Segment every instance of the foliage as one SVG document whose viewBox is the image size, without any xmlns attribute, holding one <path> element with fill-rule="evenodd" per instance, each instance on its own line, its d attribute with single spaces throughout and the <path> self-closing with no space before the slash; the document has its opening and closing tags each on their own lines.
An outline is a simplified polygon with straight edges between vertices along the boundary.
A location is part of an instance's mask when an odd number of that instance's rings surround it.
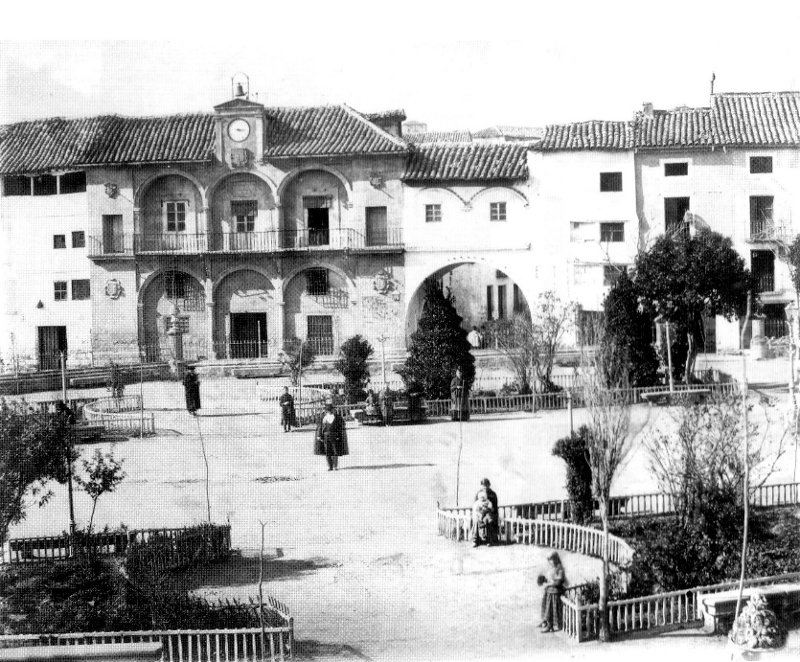
<svg viewBox="0 0 800 662">
<path fill-rule="evenodd" d="M 652 319 L 660 314 L 685 336 L 688 349 L 682 375 L 686 382 L 690 380 L 703 331 L 702 321 L 704 315 L 714 316 L 719 315 L 729 320 L 743 313 L 746 307 L 748 292 L 752 290 L 751 277 L 744 261 L 735 250 L 731 238 L 704 229 L 693 238 L 682 232 L 666 234 L 658 238 L 651 248 L 637 256 L 635 270 L 635 286 L 644 312 Z"/>
<path fill-rule="evenodd" d="M 554 392 L 562 390 L 552 382 L 551 376 L 557 350 L 575 315 L 575 305 L 563 303 L 553 291 L 547 291 L 540 294 L 531 308 L 527 312 L 515 314 L 512 318 L 496 320 L 489 323 L 488 330 L 495 337 L 498 349 L 503 352 L 513 367 L 522 394 L 530 393 L 532 383 L 536 386 L 537 392 Z"/>
<path fill-rule="evenodd" d="M 625 270 L 621 272 L 603 302 L 603 323 L 607 339 L 626 352 L 629 359 L 628 381 L 632 387 L 642 387 L 656 384 L 658 379 L 657 373 L 659 365 L 657 356 L 651 340 L 653 327 L 652 320 L 640 310 L 637 289 Z"/>
<path fill-rule="evenodd" d="M 598 604 L 600 596 L 600 579 L 598 578 L 578 586 L 575 592 L 575 597 L 577 597 L 581 604 L 588 605 Z M 608 578 L 608 592 L 610 600 L 615 600 L 624 599 L 629 595 L 625 589 L 626 581 L 622 570 L 615 569 L 610 572 Z"/>
<path fill-rule="evenodd" d="M 284 350 L 279 356 L 279 360 L 283 368 L 288 370 L 290 374 L 290 379 L 293 386 L 298 386 L 303 369 L 313 363 L 316 357 L 315 351 L 313 347 L 310 343 L 296 339 L 287 340 Z"/>
<path fill-rule="evenodd" d="M 131 577 L 143 578 L 168 571 L 205 565 L 228 557 L 230 553 L 226 530 L 222 527 L 207 523 L 181 530 L 173 535 L 157 533 L 152 534 L 147 541 L 132 543 L 127 551 L 126 567 Z"/>
<path fill-rule="evenodd" d="M 368 361 L 374 350 L 368 340 L 357 334 L 344 342 L 340 347 L 339 356 L 333 367 L 345 377 L 345 397 L 348 403 L 358 402 L 364 399 L 366 385 L 370 377 Z"/>
<path fill-rule="evenodd" d="M 474 358 L 471 352 L 471 346 L 467 339 L 467 333 L 462 327 L 462 319 L 455 309 L 451 294 L 445 295 L 433 281 L 429 280 L 425 285 L 425 299 L 421 316 L 418 321 L 418 329 L 412 334 L 407 359 L 403 368 L 398 370 L 409 392 L 422 392 L 428 399 L 448 399 L 450 395 L 450 383 L 456 368 L 460 368 L 467 388 L 471 387 L 475 376 Z"/>
<path fill-rule="evenodd" d="M 0 542 L 4 542 L 9 527 L 25 518 L 25 501 L 28 496 L 37 497 L 41 506 L 51 497 L 51 492 L 44 489 L 49 480 L 65 483 L 68 477 L 67 464 L 75 459 L 75 452 L 69 442 L 69 428 L 65 417 L 37 413 L 20 403 L 0 400 Z"/>
<path fill-rule="evenodd" d="M 762 593 L 757 591 L 752 594 L 749 601 L 737 618 L 730 633 L 730 640 L 739 645 L 751 649 L 769 649 L 782 647 L 787 637 L 786 629 L 779 623 L 776 614 L 768 608 L 767 602 Z"/>
<path fill-rule="evenodd" d="M 109 374 L 106 385 L 112 397 L 116 399 L 119 399 L 123 397 L 125 388 L 123 371 L 117 363 L 112 361 L 109 365 Z"/>
<path fill-rule="evenodd" d="M 650 458 L 650 468 L 662 491 L 671 495 L 681 522 L 685 524 L 695 518 L 704 516 L 702 511 L 712 499 L 742 505 L 742 488 L 745 468 L 740 450 L 742 434 L 742 397 L 734 395 L 724 396 L 715 395 L 700 404 L 684 403 L 673 415 L 675 425 L 673 430 L 660 430 L 648 436 L 645 444 Z M 751 474 L 750 489 L 765 482 L 772 472 L 776 462 L 784 452 L 783 445 L 785 433 L 773 447 L 768 444 L 767 428 L 759 440 L 757 426 L 751 423 L 748 432 L 748 462 Z M 769 424 L 768 401 L 762 400 L 765 418 Z"/>
<path fill-rule="evenodd" d="M 121 463 L 116 461 L 112 451 L 104 455 L 100 449 L 96 449 L 91 459 L 84 459 L 82 463 L 87 475 L 86 479 L 79 475 L 75 475 L 75 482 L 88 494 L 92 501 L 92 509 L 87 530 L 91 533 L 93 519 L 98 499 L 104 494 L 113 492 L 126 475 L 122 469 Z"/>
<path fill-rule="evenodd" d="M 587 440 L 590 434 L 589 428 L 584 425 L 569 436 L 559 439 L 553 447 L 552 454 L 564 460 L 567 466 L 567 479 L 566 486 L 570 501 L 570 509 L 571 521 L 577 524 L 585 524 L 591 520 L 593 509 L 592 486 L 592 476 L 591 467 L 587 459 Z"/>
<path fill-rule="evenodd" d="M 797 298 L 800 298 L 800 235 L 797 235 L 789 247 L 786 257 L 792 282 Z"/>
</svg>

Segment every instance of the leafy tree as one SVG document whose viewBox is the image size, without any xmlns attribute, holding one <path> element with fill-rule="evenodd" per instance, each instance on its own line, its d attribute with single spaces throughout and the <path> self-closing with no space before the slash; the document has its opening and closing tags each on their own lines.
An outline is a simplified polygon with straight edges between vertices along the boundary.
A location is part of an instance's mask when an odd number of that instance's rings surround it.
<svg viewBox="0 0 800 662">
<path fill-rule="evenodd" d="M 370 376 L 368 365 L 368 361 L 373 352 L 371 344 L 359 334 L 347 339 L 341 346 L 338 359 L 333 366 L 345 377 L 345 397 L 348 403 L 356 402 L 363 398 L 365 393 L 365 388 Z"/>
<path fill-rule="evenodd" d="M 593 508 L 592 487 L 592 470 L 587 458 L 587 441 L 591 433 L 586 425 L 580 427 L 578 431 L 557 441 L 552 450 L 552 454 L 564 460 L 567 466 L 567 481 L 566 485 L 570 500 L 570 507 L 571 521 L 578 524 L 584 524 L 591 520 Z"/>
<path fill-rule="evenodd" d="M 603 303 L 603 321 L 606 337 L 620 348 L 627 352 L 630 361 L 627 379 L 632 387 L 650 386 L 657 383 L 659 362 L 652 341 L 653 322 L 651 318 L 640 310 L 638 290 L 626 271 L 623 271 L 612 286 Z"/>
<path fill-rule="evenodd" d="M 638 256 L 636 262 L 635 284 L 644 311 L 652 318 L 661 315 L 680 333 L 685 336 L 688 350 L 683 368 L 683 378 L 688 385 L 691 378 L 703 331 L 703 315 L 722 316 L 729 320 L 745 311 L 748 293 L 752 289 L 750 273 L 734 248 L 730 238 L 708 230 L 700 230 L 694 238 L 684 233 L 667 234 L 658 238 L 652 247 Z"/>
<path fill-rule="evenodd" d="M 471 352 L 471 346 L 467 339 L 467 333 L 462 327 L 462 319 L 453 306 L 452 295 L 445 295 L 433 280 L 428 280 L 425 285 L 425 299 L 417 330 L 412 334 L 408 357 L 404 366 L 398 371 L 409 391 L 422 391 L 427 398 L 446 399 L 450 397 L 450 382 L 456 367 L 460 367 L 467 389 L 471 386 L 475 376 L 474 358 Z"/>
<path fill-rule="evenodd" d="M 74 481 L 88 494 L 92 501 L 92 509 L 87 529 L 88 533 L 91 534 L 93 519 L 98 500 L 103 494 L 113 492 L 126 475 L 122 469 L 121 463 L 117 462 L 111 452 L 103 454 L 100 449 L 96 449 L 91 459 L 84 459 L 82 463 L 87 475 L 86 479 L 77 474 Z"/>
<path fill-rule="evenodd" d="M 290 374 L 290 379 L 293 386 L 298 386 L 303 369 L 313 363 L 316 357 L 315 351 L 313 347 L 310 343 L 296 339 L 287 341 L 284 349 L 279 358 L 282 367 L 288 369 Z"/>
<path fill-rule="evenodd" d="M 9 527 L 25 518 L 25 501 L 28 496 L 37 497 L 40 506 L 47 502 L 52 493 L 44 488 L 50 479 L 64 484 L 68 477 L 68 466 L 76 457 L 69 440 L 69 428 L 65 417 L 36 413 L 21 403 L 0 400 L 0 543 L 5 541 Z"/>
</svg>

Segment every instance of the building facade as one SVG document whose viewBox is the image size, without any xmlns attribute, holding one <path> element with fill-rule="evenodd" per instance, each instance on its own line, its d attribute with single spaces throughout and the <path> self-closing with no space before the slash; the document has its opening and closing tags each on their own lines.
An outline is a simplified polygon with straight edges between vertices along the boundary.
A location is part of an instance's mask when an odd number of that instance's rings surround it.
<svg viewBox="0 0 800 662">
<path fill-rule="evenodd" d="M 269 108 L 241 96 L 218 106 L 211 113 L 149 118 L 103 117 L 28 121 L 0 128 L 0 261 L 7 275 L 1 294 L 0 355 L 6 368 L 54 368 L 63 350 L 72 364 L 170 359 L 174 349 L 169 325 L 180 326 L 184 357 L 194 361 L 274 360 L 286 346 L 304 338 L 322 355 L 334 355 L 342 341 L 358 332 L 385 350 L 401 355 L 421 309 L 423 283 L 433 277 L 451 290 L 467 327 L 513 314 L 548 289 L 579 306 L 577 330 L 599 313 L 609 285 L 658 234 L 685 226 L 708 227 L 729 236 L 755 275 L 768 335 L 785 334 L 783 306 L 795 297 L 781 253 L 795 235 L 800 196 L 800 93 L 714 94 L 708 107 L 656 111 L 648 104 L 629 121 L 591 121 L 549 126 L 543 131 L 503 126 L 480 132 L 403 132 L 403 111 L 362 114 L 345 105 L 301 108 Z M 706 349 L 738 348 L 738 323 L 709 319 Z"/>
</svg>

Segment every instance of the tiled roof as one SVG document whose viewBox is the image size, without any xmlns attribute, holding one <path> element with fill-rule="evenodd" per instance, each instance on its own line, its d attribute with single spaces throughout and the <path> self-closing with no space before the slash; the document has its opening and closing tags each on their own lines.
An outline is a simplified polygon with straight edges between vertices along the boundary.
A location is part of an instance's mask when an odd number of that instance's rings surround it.
<svg viewBox="0 0 800 662">
<path fill-rule="evenodd" d="M 403 180 L 410 182 L 445 181 L 506 181 L 526 179 L 528 175 L 527 166 L 527 146 L 513 143 L 466 143 L 462 144 L 423 144 L 413 148 Z"/>
<path fill-rule="evenodd" d="M 716 139 L 720 145 L 800 145 L 800 91 L 784 92 L 746 93 L 726 93 L 712 95 L 712 110 Z"/>
<path fill-rule="evenodd" d="M 407 118 L 405 111 L 402 109 L 391 109 L 393 110 L 388 110 L 370 113 L 363 113 L 364 117 L 370 121 L 393 120 L 405 121 Z"/>
<path fill-rule="evenodd" d="M 275 157 L 316 156 L 373 153 L 401 153 L 407 150 L 405 142 L 370 122 L 366 117 L 345 105 L 334 106 L 278 108 L 267 109 L 270 122 L 264 154 L 265 158 Z"/>
<path fill-rule="evenodd" d="M 403 136 L 408 142 L 417 144 L 422 143 L 460 143 L 472 141 L 472 134 L 468 131 L 441 131 L 437 132 L 408 133 Z"/>
<path fill-rule="evenodd" d="M 515 140 L 537 140 L 543 137 L 544 130 L 538 127 L 498 125 L 477 131 L 473 133 L 473 138 L 484 139 L 490 139 L 495 138 Z"/>
<path fill-rule="evenodd" d="M 537 149 L 545 151 L 566 150 L 622 150 L 631 149 L 633 145 L 633 133 L 631 123 L 620 121 L 587 121 L 568 124 L 547 126 L 543 140 L 537 145 Z"/>
<path fill-rule="evenodd" d="M 87 166 L 210 160 L 214 151 L 214 114 L 194 114 L 139 118 L 108 116 L 74 119 L 51 118 L 0 126 L 0 173 L 31 172 Z M 362 115 L 344 105 L 301 108 L 269 108 L 265 110 L 270 120 L 265 157 L 297 156 L 295 157 L 371 153 L 403 153 L 408 149 L 406 143 L 369 121 Z"/>
<path fill-rule="evenodd" d="M 708 146 L 713 145 L 713 138 L 711 112 L 711 108 L 683 108 L 670 111 L 655 110 L 651 117 L 642 114 L 638 116 L 635 125 L 634 145 L 638 148 L 662 148 Z"/>
<path fill-rule="evenodd" d="M 54 118 L 22 122 L 4 126 L 0 132 L 0 173 L 27 172 L 72 168 L 90 165 L 208 160 L 213 153 L 214 139 L 213 116 L 205 114 L 158 117 L 132 118 L 116 116 L 105 116 L 77 119 Z"/>
</svg>

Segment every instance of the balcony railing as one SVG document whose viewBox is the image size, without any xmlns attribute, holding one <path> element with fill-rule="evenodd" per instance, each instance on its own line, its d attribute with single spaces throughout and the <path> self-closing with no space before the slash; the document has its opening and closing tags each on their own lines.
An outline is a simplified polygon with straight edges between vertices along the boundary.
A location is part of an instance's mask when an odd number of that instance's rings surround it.
<svg viewBox="0 0 800 662">
<path fill-rule="evenodd" d="M 366 235 L 352 228 L 331 228 L 324 229 L 274 230 L 270 231 L 250 232 L 175 233 L 125 235 L 106 242 L 101 238 L 89 237 L 89 255 L 93 257 L 153 253 L 194 254 L 211 252 L 238 253 L 270 252 L 292 250 L 365 250 L 387 248 L 403 248 L 402 228 L 388 228 L 372 231 Z"/>
<path fill-rule="evenodd" d="M 794 240 L 794 235 L 791 228 L 784 225 L 776 224 L 775 219 L 751 219 L 749 241 L 754 242 L 773 242 L 790 243 Z"/>
<path fill-rule="evenodd" d="M 775 292 L 775 284 L 774 273 L 762 273 L 754 272 L 753 276 L 756 286 L 756 291 L 759 293 Z"/>
</svg>

